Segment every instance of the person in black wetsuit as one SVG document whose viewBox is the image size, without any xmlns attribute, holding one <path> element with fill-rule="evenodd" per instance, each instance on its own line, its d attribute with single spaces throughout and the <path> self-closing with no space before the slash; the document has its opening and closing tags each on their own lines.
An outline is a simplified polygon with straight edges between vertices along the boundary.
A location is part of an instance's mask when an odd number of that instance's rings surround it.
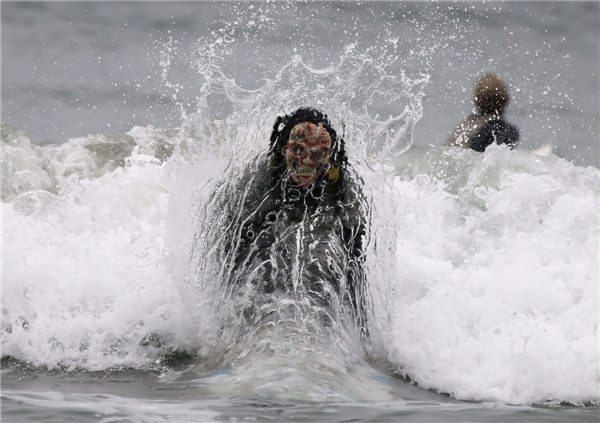
<svg viewBox="0 0 600 423">
<path fill-rule="evenodd" d="M 495 74 L 488 73 L 484 75 L 477 81 L 474 94 L 474 100 L 478 113 L 469 115 L 461 124 L 457 126 L 452 134 L 445 143 L 446 146 L 458 146 L 482 152 L 492 143 L 508 145 L 513 150 L 518 143 L 520 135 L 518 129 L 504 118 L 509 101 L 508 89 L 505 82 Z"/>
<path fill-rule="evenodd" d="M 348 311 L 363 336 L 367 333 L 366 324 L 370 301 L 366 287 L 364 267 L 365 251 L 368 242 L 370 206 L 363 192 L 363 183 L 348 164 L 343 140 L 331 125 L 326 115 L 312 108 L 302 108 L 289 115 L 277 118 L 271 135 L 268 153 L 246 168 L 238 181 L 229 185 L 227 180 L 213 193 L 212 210 L 222 210 L 223 224 L 214 231 L 219 238 L 218 261 L 222 264 L 221 277 L 232 294 L 244 300 L 244 317 L 251 321 L 264 321 L 265 304 L 274 299 L 293 298 L 296 303 L 308 303 L 320 316 L 321 323 L 330 326 Z"/>
</svg>

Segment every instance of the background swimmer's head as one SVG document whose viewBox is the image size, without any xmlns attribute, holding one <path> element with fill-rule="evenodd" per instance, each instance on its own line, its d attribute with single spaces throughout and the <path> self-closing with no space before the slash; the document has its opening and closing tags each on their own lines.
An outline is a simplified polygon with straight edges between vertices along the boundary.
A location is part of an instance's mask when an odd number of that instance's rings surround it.
<svg viewBox="0 0 600 423">
<path fill-rule="evenodd" d="M 478 109 L 479 113 L 484 115 L 495 114 L 503 118 L 509 102 L 509 97 L 507 84 L 502 79 L 496 75 L 491 73 L 488 73 L 480 77 L 475 86 L 474 93 L 474 102 Z"/>
<path fill-rule="evenodd" d="M 274 174 L 278 179 L 289 169 L 288 161 L 286 157 L 288 142 L 294 128 L 301 124 L 309 123 L 321 128 L 325 129 L 330 139 L 330 153 L 327 162 L 328 168 L 324 169 L 327 174 L 328 179 L 335 183 L 340 181 L 342 177 L 346 162 L 346 157 L 343 139 L 337 136 L 337 132 L 332 127 L 330 122 L 325 114 L 313 108 L 300 108 L 292 113 L 282 117 L 278 117 L 273 128 L 270 140 L 270 148 L 269 153 Z"/>
</svg>

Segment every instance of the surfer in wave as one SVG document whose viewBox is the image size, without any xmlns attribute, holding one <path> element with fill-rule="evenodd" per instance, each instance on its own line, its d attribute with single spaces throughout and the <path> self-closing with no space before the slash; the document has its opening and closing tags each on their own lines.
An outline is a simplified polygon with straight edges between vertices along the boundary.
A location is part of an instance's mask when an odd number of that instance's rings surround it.
<svg viewBox="0 0 600 423">
<path fill-rule="evenodd" d="M 518 142 L 520 134 L 517 128 L 505 119 L 506 110 L 509 102 L 508 88 L 505 82 L 495 74 L 488 73 L 484 75 L 477 81 L 474 92 L 474 100 L 477 112 L 468 116 L 462 123 L 457 126 L 445 144 L 447 146 L 457 146 L 471 149 L 482 152 L 492 143 L 505 144 L 514 149 Z"/>
<path fill-rule="evenodd" d="M 277 118 L 270 139 L 270 149 L 255 164 L 247 167 L 237 182 L 226 189 L 226 183 L 214 191 L 212 207 L 225 211 L 222 229 L 217 229 L 221 270 L 221 277 L 232 294 L 243 300 L 242 313 L 245 319 L 253 322 L 282 318 L 280 308 L 269 307 L 269 303 L 281 306 L 282 302 L 307 305 L 321 325 L 331 326 L 350 315 L 363 337 L 367 334 L 366 324 L 369 307 L 364 268 L 365 250 L 368 240 L 368 225 L 370 209 L 362 190 L 363 183 L 348 164 L 343 140 L 332 126 L 326 115 L 312 108 L 302 108 L 289 115 Z"/>
</svg>

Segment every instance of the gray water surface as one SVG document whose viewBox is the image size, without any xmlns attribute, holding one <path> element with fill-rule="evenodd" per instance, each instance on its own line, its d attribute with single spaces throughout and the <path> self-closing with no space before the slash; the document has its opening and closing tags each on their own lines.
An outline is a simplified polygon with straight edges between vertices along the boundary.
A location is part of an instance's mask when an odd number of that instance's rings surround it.
<svg viewBox="0 0 600 423">
<path fill-rule="evenodd" d="M 597 422 L 600 415 L 599 408 L 577 408 L 566 406 L 515 406 L 492 403 L 462 402 L 454 400 L 447 396 L 418 388 L 408 381 L 381 374 L 381 380 L 397 398 L 393 401 L 375 402 L 335 402 L 270 400 L 263 398 L 210 398 L 202 389 L 203 380 L 192 378 L 185 368 L 194 364 L 181 365 L 167 378 L 163 372 L 129 370 L 98 372 L 71 372 L 24 369 L 18 364 L 9 365 L 4 360 L 2 374 L 2 421 L 15 423 L 39 421 L 50 422 L 164 422 L 226 422 L 230 421 L 281 422 L 538 422 Z"/>
</svg>

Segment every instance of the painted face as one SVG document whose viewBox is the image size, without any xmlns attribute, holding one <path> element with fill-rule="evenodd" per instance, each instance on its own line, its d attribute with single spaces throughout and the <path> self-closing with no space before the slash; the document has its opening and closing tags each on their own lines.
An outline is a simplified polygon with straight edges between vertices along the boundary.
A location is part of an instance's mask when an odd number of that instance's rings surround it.
<svg viewBox="0 0 600 423">
<path fill-rule="evenodd" d="M 317 125 L 309 122 L 305 122 L 296 125 L 292 130 L 286 148 L 286 157 L 287 167 L 291 177 L 296 184 L 308 186 L 314 182 L 323 172 L 329 161 L 331 150 L 331 137 L 326 128 L 324 128 L 322 122 Z"/>
</svg>

